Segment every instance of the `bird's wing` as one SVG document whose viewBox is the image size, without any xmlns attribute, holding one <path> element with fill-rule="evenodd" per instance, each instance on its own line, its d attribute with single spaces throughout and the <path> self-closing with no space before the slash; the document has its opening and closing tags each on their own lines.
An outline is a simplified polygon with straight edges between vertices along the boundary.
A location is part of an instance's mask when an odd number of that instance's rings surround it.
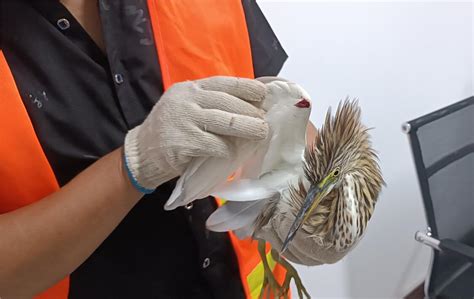
<svg viewBox="0 0 474 299">
<path fill-rule="evenodd" d="M 279 170 L 265 174 L 258 179 L 242 179 L 235 181 L 224 183 L 213 191 L 211 195 L 224 199 L 228 201 L 245 202 L 269 199 L 282 192 L 282 190 L 286 189 L 289 183 L 297 183 L 297 177 L 302 174 L 302 169 L 300 166 L 299 168 Z"/>
<path fill-rule="evenodd" d="M 245 226 L 241 228 L 237 229 L 233 231 L 236 236 L 241 240 L 245 239 L 252 236 L 254 233 L 256 228 L 254 224 L 252 223 L 250 224 Z"/>
<path fill-rule="evenodd" d="M 212 193 L 212 195 L 226 200 L 238 202 L 244 202 L 260 200 L 266 199 L 272 197 L 278 191 L 270 187 L 266 181 L 255 179 L 240 179 L 240 180 L 229 182 L 222 185 L 217 188 Z"/>
<path fill-rule="evenodd" d="M 263 77 L 261 80 L 267 84 L 268 93 L 264 103 L 267 110 L 265 121 L 270 125 L 270 133 L 268 138 L 263 146 L 259 148 L 257 153 L 243 166 L 242 178 L 257 178 L 267 173 L 276 169 L 292 168 L 295 164 L 299 164 L 303 155 L 305 144 L 305 131 L 299 131 L 295 132 L 294 121 L 294 115 L 289 108 L 287 102 L 293 102 L 302 98 L 309 98 L 309 95 L 299 85 L 279 78 Z M 291 124 L 286 122 L 291 119 Z"/>
<path fill-rule="evenodd" d="M 267 85 L 268 90 L 273 92 L 267 94 L 267 97 L 264 102 L 266 111 L 265 120 L 269 125 L 270 129 L 268 136 L 264 141 L 262 141 L 256 152 L 242 165 L 241 176 L 242 179 L 257 179 L 262 175 L 273 169 L 272 167 L 276 162 L 276 160 L 273 156 L 273 152 L 278 151 L 279 146 L 278 141 L 281 137 L 278 128 L 276 128 L 275 123 L 284 116 L 284 111 L 277 112 L 278 108 L 275 104 L 276 104 L 275 94 L 278 94 L 278 90 L 282 90 L 282 85 L 286 84 L 285 80 L 275 77 L 260 77 L 259 80 Z M 275 111 L 279 116 L 275 117 Z"/>
<path fill-rule="evenodd" d="M 259 142 L 252 142 L 238 143 L 234 144 L 236 148 L 235 156 L 231 159 L 212 157 L 208 157 L 194 158 L 187 167 L 185 171 L 179 179 L 170 197 L 164 206 L 165 210 L 172 210 L 180 206 L 183 206 L 197 199 L 205 198 L 210 195 L 213 190 L 218 186 L 224 184 L 229 176 L 251 155 L 255 152 L 255 148 L 259 146 Z"/>
<path fill-rule="evenodd" d="M 275 104 L 277 104 L 278 98 L 274 97 L 283 92 L 286 87 L 290 82 L 284 78 L 268 76 L 265 76 L 255 79 L 267 85 L 267 89 L 272 92 L 267 94 L 264 104 L 266 112 L 265 120 L 270 124 L 270 130 L 267 140 L 262 141 L 256 152 L 242 165 L 240 176 L 243 179 L 257 179 L 263 174 L 271 170 L 273 165 L 270 161 L 274 161 L 274 157 L 268 157 L 269 153 L 271 156 L 270 145 L 275 147 L 275 140 L 278 140 L 280 134 L 273 128 L 275 122 L 275 118 L 281 118 L 284 111 L 278 112 L 278 117 L 272 116 L 278 108 Z"/>
<path fill-rule="evenodd" d="M 245 202 L 227 202 L 216 210 L 213 214 L 210 215 L 206 222 L 206 226 L 209 230 L 218 232 L 222 232 L 234 230 L 241 228 L 247 225 L 255 220 L 259 216 L 260 209 L 263 205 L 262 201 L 255 200 L 257 201 Z"/>
<path fill-rule="evenodd" d="M 193 176 L 198 170 L 208 159 L 206 158 L 194 158 L 190 163 L 188 167 L 181 177 L 179 178 L 171 195 L 165 205 L 165 210 L 171 210 L 186 203 L 186 198 L 190 196 L 186 194 L 189 188 L 187 188 L 186 184 L 188 179 L 193 177 Z M 195 189 L 193 193 L 199 192 L 201 190 Z M 193 182 L 192 178 L 190 181 Z"/>
<path fill-rule="evenodd" d="M 238 166 L 238 164 L 227 159 L 211 157 L 213 158 L 198 158 L 191 161 L 183 175 L 179 178 L 170 198 L 168 200 L 165 205 L 165 210 L 172 210 L 180 206 L 186 205 L 195 200 L 207 197 L 216 186 L 225 182 L 227 178 Z"/>
<path fill-rule="evenodd" d="M 265 157 L 269 149 L 270 144 L 272 137 L 270 132 L 269 136 L 266 140 L 262 141 L 261 146 L 257 150 L 242 166 L 240 170 L 240 179 L 258 179 L 264 171 L 262 169 Z M 237 182 L 239 180 L 234 180 Z"/>
<path fill-rule="evenodd" d="M 280 195 L 276 191 L 271 197 L 264 200 L 258 200 L 243 202 L 235 202 L 229 201 L 217 209 L 214 213 L 210 215 L 206 222 L 206 226 L 210 231 L 222 232 L 234 230 L 240 230 L 242 236 L 251 231 L 253 232 L 253 226 L 257 218 L 260 214 L 266 203 L 270 199 Z"/>
</svg>

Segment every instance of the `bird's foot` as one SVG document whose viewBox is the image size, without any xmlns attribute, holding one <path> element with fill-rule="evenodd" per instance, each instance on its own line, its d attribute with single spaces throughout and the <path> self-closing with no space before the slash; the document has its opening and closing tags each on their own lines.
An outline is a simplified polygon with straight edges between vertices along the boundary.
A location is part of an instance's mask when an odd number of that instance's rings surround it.
<svg viewBox="0 0 474 299">
<path fill-rule="evenodd" d="M 271 271 L 269 272 L 264 269 L 264 276 L 262 288 L 259 297 L 261 299 L 266 298 L 270 299 L 273 295 L 273 298 L 280 298 L 280 296 L 283 292 L 282 288 L 275 278 L 272 272 Z"/>
<path fill-rule="evenodd" d="M 281 291 L 279 294 L 283 296 L 285 299 L 289 297 L 288 296 L 290 289 L 290 283 L 293 278 L 298 294 L 299 298 L 302 299 L 306 298 L 310 299 L 311 297 L 304 286 L 300 277 L 296 269 L 287 261 L 282 257 L 280 255 L 276 250 L 272 250 L 272 255 L 273 259 L 286 269 L 286 274 L 285 279 L 281 287 Z"/>
<path fill-rule="evenodd" d="M 258 240 L 258 251 L 262 260 L 264 276 L 261 291 L 258 299 L 269 298 L 267 299 L 276 298 L 280 298 L 280 294 L 282 293 L 282 288 L 276 279 L 268 263 L 265 250 L 265 240 Z"/>
<path fill-rule="evenodd" d="M 287 273 L 286 274 L 285 280 L 282 286 L 283 293 L 286 294 L 289 292 L 290 288 L 291 279 L 294 279 L 294 281 L 298 294 L 299 298 L 302 299 L 306 298 L 310 299 L 311 297 L 304 286 L 301 279 L 295 269 L 290 269 L 286 268 Z"/>
</svg>

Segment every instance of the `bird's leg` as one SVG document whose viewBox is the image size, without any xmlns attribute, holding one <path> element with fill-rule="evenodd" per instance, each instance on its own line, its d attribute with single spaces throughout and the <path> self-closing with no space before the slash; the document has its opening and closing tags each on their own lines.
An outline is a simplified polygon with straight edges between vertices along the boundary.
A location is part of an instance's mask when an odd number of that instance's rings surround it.
<svg viewBox="0 0 474 299">
<path fill-rule="evenodd" d="M 272 249 L 271 253 L 274 260 L 284 267 L 286 270 L 286 274 L 285 279 L 282 286 L 282 293 L 285 294 L 285 299 L 290 289 L 291 278 L 293 278 L 297 289 L 298 293 L 300 299 L 307 298 L 311 298 L 311 297 L 304 286 L 300 277 L 296 269 L 287 261 L 282 257 L 280 255 L 277 251 Z"/>
<path fill-rule="evenodd" d="M 281 291 L 281 287 L 278 283 L 274 276 L 272 271 L 268 263 L 265 250 L 265 240 L 258 240 L 258 251 L 262 261 L 263 265 L 264 273 L 264 277 L 262 287 L 259 298 L 262 299 L 268 286 L 267 294 L 267 298 L 270 298 L 272 292 L 274 296 L 279 296 Z"/>
</svg>

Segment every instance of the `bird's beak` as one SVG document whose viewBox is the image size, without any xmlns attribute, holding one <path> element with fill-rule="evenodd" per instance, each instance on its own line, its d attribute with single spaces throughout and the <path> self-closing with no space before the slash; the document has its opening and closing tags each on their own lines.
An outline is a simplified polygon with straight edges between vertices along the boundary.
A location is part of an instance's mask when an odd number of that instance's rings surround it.
<svg viewBox="0 0 474 299">
<path fill-rule="evenodd" d="M 284 242 L 281 251 L 282 254 L 287 249 L 290 243 L 295 236 L 297 232 L 303 224 L 311 214 L 311 212 L 315 210 L 322 200 L 328 193 L 328 188 L 327 179 L 324 179 L 320 184 L 311 186 L 308 191 L 305 199 L 301 208 L 298 212 L 294 221 L 291 226 L 287 236 Z"/>
</svg>

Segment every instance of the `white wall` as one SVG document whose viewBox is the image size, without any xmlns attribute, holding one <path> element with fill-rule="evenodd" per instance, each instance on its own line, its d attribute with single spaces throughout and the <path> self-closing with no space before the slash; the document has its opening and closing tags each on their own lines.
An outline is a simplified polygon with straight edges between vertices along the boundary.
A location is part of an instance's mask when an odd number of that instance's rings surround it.
<svg viewBox="0 0 474 299">
<path fill-rule="evenodd" d="M 309 91 L 315 103 L 311 119 L 319 126 L 328 106 L 335 107 L 339 100 L 347 96 L 358 97 L 363 110 L 363 117 L 366 125 L 376 128 L 372 132 L 375 149 L 379 151 L 383 173 L 387 183 L 365 237 L 357 248 L 339 264 L 300 269 L 311 294 L 317 297 L 343 297 L 376 298 L 401 297 L 422 281 L 426 274 L 430 251 L 415 242 L 413 238 L 415 230 L 426 228 L 423 208 L 408 141 L 399 127 L 404 122 L 474 94 L 473 47 L 473 5 L 471 1 L 457 2 L 366 2 L 278 1 L 264 0 L 258 2 L 290 57 L 280 75 L 299 83 Z"/>
</svg>

